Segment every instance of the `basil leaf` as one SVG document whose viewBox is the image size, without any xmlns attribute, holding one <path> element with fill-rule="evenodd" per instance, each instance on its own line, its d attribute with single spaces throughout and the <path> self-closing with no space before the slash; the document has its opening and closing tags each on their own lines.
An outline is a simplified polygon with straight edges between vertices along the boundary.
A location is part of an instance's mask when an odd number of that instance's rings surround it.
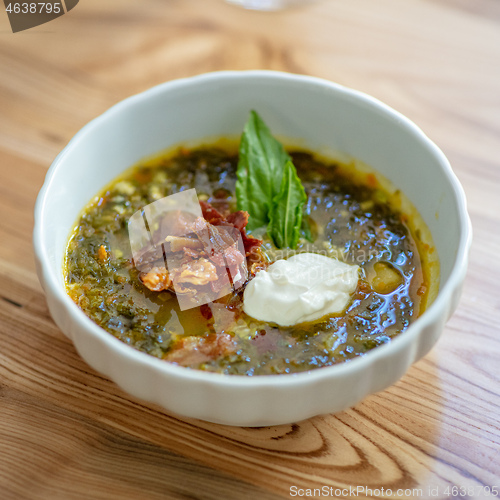
<svg viewBox="0 0 500 500">
<path fill-rule="evenodd" d="M 279 193 L 285 163 L 291 159 L 279 141 L 274 138 L 266 124 L 255 111 L 251 111 L 250 116 L 245 126 L 241 139 L 239 153 L 239 161 L 237 171 L 236 193 L 238 210 L 246 210 L 250 215 L 247 227 L 250 231 L 266 226 L 269 222 L 269 213 L 272 208 L 273 198 Z"/>
<path fill-rule="evenodd" d="M 297 175 L 296 170 L 292 162 L 288 160 L 285 165 L 279 193 L 273 198 L 273 205 L 269 215 L 268 233 L 277 248 L 295 248 L 299 239 L 302 222 L 303 206 L 307 200 L 307 196 L 300 180 Z"/>
<path fill-rule="evenodd" d="M 290 157 L 283 148 L 282 144 L 273 137 L 268 127 L 255 111 L 251 111 L 250 116 L 245 126 L 240 143 L 236 188 L 237 206 L 239 210 L 244 210 L 249 213 L 248 230 L 253 231 L 267 226 L 268 234 L 278 248 L 295 248 L 301 235 L 312 242 L 312 238 L 307 218 L 302 215 L 307 198 L 306 194 Z"/>
</svg>

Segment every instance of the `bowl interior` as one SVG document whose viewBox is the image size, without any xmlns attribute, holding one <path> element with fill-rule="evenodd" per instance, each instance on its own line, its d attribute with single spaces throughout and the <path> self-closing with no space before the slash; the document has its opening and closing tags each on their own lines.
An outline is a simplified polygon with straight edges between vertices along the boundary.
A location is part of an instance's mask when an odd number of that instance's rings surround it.
<svg viewBox="0 0 500 500">
<path fill-rule="evenodd" d="M 126 169 L 141 159 L 178 143 L 209 137 L 238 135 L 242 130 L 250 109 L 258 110 L 275 134 L 301 139 L 301 143 L 313 150 L 326 148 L 343 152 L 370 165 L 392 181 L 413 202 L 431 231 L 441 262 L 441 287 L 446 283 L 454 265 L 461 238 L 460 197 L 445 158 L 420 130 L 396 112 L 367 96 L 321 80 L 271 72 L 219 73 L 167 83 L 120 103 L 85 127 L 59 156 L 50 172 L 45 192 L 42 197 L 40 218 L 42 241 L 53 272 L 62 285 L 62 260 L 68 236 L 82 208 L 108 183 Z"/>
</svg>

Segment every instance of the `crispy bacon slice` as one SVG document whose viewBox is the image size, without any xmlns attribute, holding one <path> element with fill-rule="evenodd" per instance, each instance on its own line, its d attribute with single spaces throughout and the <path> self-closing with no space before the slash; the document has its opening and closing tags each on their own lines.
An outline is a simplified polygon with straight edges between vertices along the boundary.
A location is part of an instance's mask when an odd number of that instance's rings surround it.
<svg viewBox="0 0 500 500">
<path fill-rule="evenodd" d="M 200 258 L 186 263 L 178 270 L 174 270 L 172 274 L 174 283 L 190 283 L 196 285 L 206 285 L 211 282 L 218 280 L 217 270 L 214 264 L 204 258 Z"/>
<path fill-rule="evenodd" d="M 170 244 L 169 250 L 172 252 L 176 252 L 181 251 L 186 248 L 194 249 L 198 249 L 203 248 L 202 243 L 198 240 L 193 238 L 174 236 L 167 236 L 165 239 L 166 242 Z"/>
<path fill-rule="evenodd" d="M 251 252 L 247 257 L 247 266 L 249 274 L 253 277 L 258 271 L 266 269 L 270 265 L 268 260 L 262 251 L 260 247 L 254 247 Z"/>
<path fill-rule="evenodd" d="M 156 292 L 160 292 L 169 289 L 172 285 L 172 281 L 167 270 L 163 267 L 153 267 L 149 272 L 140 274 L 139 278 L 146 287 L 152 291 Z"/>
<path fill-rule="evenodd" d="M 165 355 L 164 359 L 170 362 L 176 363 L 182 366 L 195 366 L 207 361 L 214 360 L 224 357 L 236 351 L 236 344 L 233 338 L 229 335 L 224 333 L 218 334 L 211 334 L 205 337 L 189 336 L 180 340 L 173 350 L 169 352 Z"/>
<path fill-rule="evenodd" d="M 198 293 L 211 291 L 218 293 L 229 284 L 227 279 L 218 279 L 229 274 L 229 280 L 233 287 L 237 288 L 244 284 L 248 274 L 247 267 L 253 276 L 257 271 L 266 267 L 267 261 L 260 249 L 262 241 L 246 234 L 245 228 L 248 221 L 248 213 L 243 211 L 234 212 L 225 217 L 209 203 L 201 201 L 202 217 L 194 218 L 181 213 L 168 213 L 168 227 L 175 228 L 175 234 L 171 234 L 162 241 L 157 235 L 153 246 L 145 248 L 138 263 L 150 269 L 141 273 L 139 277 L 142 283 L 152 291 L 159 292 L 165 290 L 169 290 L 194 296 Z M 175 264 L 170 273 L 165 269 L 163 251 L 166 252 L 169 265 L 172 259 Z M 244 248 L 238 248 L 239 238 L 235 238 L 235 231 L 241 235 Z M 160 224 L 166 224 L 165 220 Z"/>
<path fill-rule="evenodd" d="M 248 212 L 244 211 L 238 211 L 231 213 L 230 213 L 225 220 L 241 231 L 243 231 L 247 225 L 249 216 Z"/>
<path fill-rule="evenodd" d="M 229 214 L 226 218 L 209 203 L 204 201 L 200 201 L 203 216 L 206 221 L 215 226 L 232 226 L 239 230 L 241 234 L 244 246 L 246 257 L 252 252 L 254 248 L 259 248 L 262 244 L 262 240 L 256 238 L 252 236 L 247 235 L 245 228 L 248 222 L 249 212 L 241 211 L 237 211 Z"/>
<path fill-rule="evenodd" d="M 223 215 L 209 203 L 205 201 L 200 201 L 200 205 L 202 210 L 202 214 L 204 219 L 211 224 L 216 225 L 220 225 L 220 222 L 226 221 Z"/>
</svg>

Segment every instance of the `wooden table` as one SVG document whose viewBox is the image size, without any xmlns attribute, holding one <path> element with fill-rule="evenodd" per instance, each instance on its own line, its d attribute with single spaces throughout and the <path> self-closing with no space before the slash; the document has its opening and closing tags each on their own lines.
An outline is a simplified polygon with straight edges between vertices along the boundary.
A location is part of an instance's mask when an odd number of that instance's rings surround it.
<svg viewBox="0 0 500 500">
<path fill-rule="evenodd" d="M 360 492 L 357 498 L 384 497 L 379 488 L 392 488 L 394 498 L 488 498 L 484 486 L 500 485 L 500 285 L 500 3 L 494 0 L 322 0 L 311 6 L 278 13 L 249 12 L 217 0 L 85 0 L 69 13 L 48 24 L 12 35 L 2 6 L 0 16 L 0 500 L 35 499 L 256 499 L 291 498 L 292 488 L 348 488 L 341 497 L 350 499 L 349 487 L 366 487 L 380 491 Z M 179 418 L 128 396 L 85 364 L 51 319 L 35 273 L 31 243 L 34 201 L 51 161 L 78 129 L 117 101 L 163 81 L 214 70 L 268 68 L 324 77 L 374 95 L 413 119 L 447 154 L 466 191 L 476 235 L 462 301 L 436 348 L 391 388 L 340 414 L 321 416 L 297 424 L 257 429 L 227 427 Z M 469 489 L 465 496 L 446 488 L 455 485 Z M 418 492 L 397 494 L 398 489 L 423 489 Z"/>
</svg>

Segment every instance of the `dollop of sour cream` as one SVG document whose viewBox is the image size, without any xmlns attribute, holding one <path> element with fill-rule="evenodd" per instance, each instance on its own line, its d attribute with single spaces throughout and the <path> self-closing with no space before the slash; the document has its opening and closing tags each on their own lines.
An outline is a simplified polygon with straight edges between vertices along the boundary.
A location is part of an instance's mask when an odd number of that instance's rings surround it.
<svg viewBox="0 0 500 500">
<path fill-rule="evenodd" d="M 328 314 L 333 314 L 342 312 L 348 304 L 351 295 L 357 287 L 359 266 L 342 263 L 336 259 L 313 253 L 301 253 L 284 260 L 277 260 L 265 270 L 259 271 L 254 278 L 248 284 L 244 293 L 243 307 L 246 314 L 258 320 L 277 323 L 282 326 L 290 326 L 318 319 Z"/>
</svg>

